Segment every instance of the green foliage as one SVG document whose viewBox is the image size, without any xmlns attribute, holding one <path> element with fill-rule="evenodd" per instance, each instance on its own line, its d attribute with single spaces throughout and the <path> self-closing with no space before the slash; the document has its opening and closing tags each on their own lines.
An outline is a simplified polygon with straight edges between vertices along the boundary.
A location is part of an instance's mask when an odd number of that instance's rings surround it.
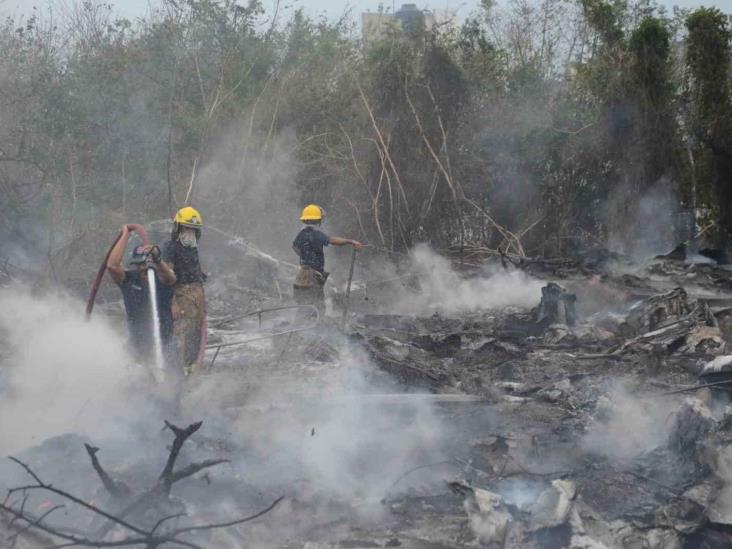
<svg viewBox="0 0 732 549">
<path fill-rule="evenodd" d="M 629 89 L 634 90 L 636 107 L 638 111 L 638 146 L 642 149 L 645 162 L 645 179 L 654 182 L 663 175 L 670 175 L 669 171 L 678 140 L 679 132 L 675 125 L 672 101 L 673 86 L 670 75 L 670 33 L 664 20 L 652 17 L 645 17 L 631 35 L 629 41 L 629 50 L 631 57 L 629 75 Z"/>
<path fill-rule="evenodd" d="M 616 45 L 624 38 L 624 34 L 621 23 L 621 16 L 625 6 L 623 2 L 616 1 L 612 2 L 604 0 L 579 0 L 588 23 L 598 32 L 607 46 L 611 47 Z"/>
<path fill-rule="evenodd" d="M 729 92 L 730 57 L 730 40 L 732 40 L 732 32 L 729 28 L 727 17 L 715 8 L 698 8 L 687 17 L 686 24 L 689 34 L 687 44 L 687 62 L 695 82 L 695 90 L 697 94 L 696 102 L 700 109 L 702 117 L 714 116 L 720 109 L 725 110 L 730 101 Z"/>
<path fill-rule="evenodd" d="M 629 41 L 629 49 L 633 56 L 632 75 L 633 83 L 648 94 L 644 99 L 658 106 L 667 100 L 671 91 L 669 77 L 670 33 L 666 25 L 661 19 L 647 16 L 633 32 Z"/>
<path fill-rule="evenodd" d="M 55 235 L 51 246 L 126 222 L 165 217 L 190 194 L 216 222 L 253 239 L 288 231 L 287 219 L 304 201 L 324 204 L 333 227 L 385 248 L 405 249 L 422 240 L 443 247 L 474 241 L 491 248 L 508 246 L 505 229 L 518 233 L 532 225 L 522 240 L 526 253 L 564 253 L 578 242 L 608 241 L 617 234 L 632 244 L 644 231 L 633 204 L 657 187 L 676 196 L 680 211 L 691 207 L 692 180 L 714 179 L 717 193 L 700 183 L 695 202 L 725 216 L 724 155 L 730 148 L 730 32 L 728 19 L 719 10 L 702 8 L 686 17 L 688 78 L 685 82 L 678 47 L 680 14 L 671 22 L 661 17 L 652 1 L 580 0 L 575 3 L 548 0 L 507 11 L 493 1 L 482 1 L 480 11 L 455 29 L 403 31 L 391 24 L 377 41 L 356 41 L 349 23 L 314 20 L 298 9 L 274 25 L 259 1 L 240 6 L 232 0 L 167 1 L 152 17 L 134 22 L 116 19 L 106 6 L 88 2 L 74 8 L 68 27 L 59 28 L 40 16 L 21 23 L 6 21 L 0 28 L 0 113 L 0 203 L 8 213 L 0 222 L 0 235 L 18 234 L 12 228 L 27 219 L 39 220 L 36 241 Z"/>
<path fill-rule="evenodd" d="M 730 94 L 730 64 L 732 35 L 727 17 L 716 8 L 699 8 L 688 15 L 686 19 L 688 34 L 686 59 L 690 73 L 689 92 L 690 112 L 689 125 L 692 130 L 692 137 L 702 143 L 709 149 L 705 163 L 700 167 L 708 173 L 706 180 L 712 182 L 710 194 L 713 198 L 709 203 L 718 214 L 721 227 L 719 244 L 725 245 L 732 236 L 732 98 Z"/>
</svg>

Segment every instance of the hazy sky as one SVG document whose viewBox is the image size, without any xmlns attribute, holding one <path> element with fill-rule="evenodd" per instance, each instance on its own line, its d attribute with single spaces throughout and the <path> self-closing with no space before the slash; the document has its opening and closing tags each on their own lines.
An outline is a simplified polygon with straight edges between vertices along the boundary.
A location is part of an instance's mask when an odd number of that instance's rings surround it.
<svg viewBox="0 0 732 549">
<path fill-rule="evenodd" d="M 354 14 L 358 14 L 363 11 L 376 11 L 382 3 L 391 9 L 392 1 L 362 0 L 281 0 L 281 7 L 302 7 L 311 14 L 324 14 L 330 18 L 339 18 L 349 7 Z M 464 17 L 479 4 L 479 0 L 405 0 L 409 2 L 415 3 L 421 8 L 438 9 L 447 7 L 457 11 L 460 17 Z M 148 10 L 151 3 L 155 5 L 158 0 L 109 0 L 123 16 L 130 18 L 143 14 Z M 664 5 L 670 8 L 675 5 L 683 7 L 714 6 L 732 14 L 732 0 L 658 0 L 660 4 Z M 44 5 L 47 0 L 0 0 L 0 12 L 7 14 L 15 14 L 28 13 L 33 6 Z M 264 6 L 273 6 L 276 0 L 263 0 Z M 404 0 L 394 0 L 393 5 L 398 9 Z M 505 4 L 507 0 L 499 0 L 499 4 Z"/>
</svg>

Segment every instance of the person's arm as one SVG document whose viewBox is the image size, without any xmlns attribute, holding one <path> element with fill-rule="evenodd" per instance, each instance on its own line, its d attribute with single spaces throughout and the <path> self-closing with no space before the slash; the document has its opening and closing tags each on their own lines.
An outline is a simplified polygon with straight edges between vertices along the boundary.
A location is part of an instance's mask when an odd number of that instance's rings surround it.
<svg viewBox="0 0 732 549">
<path fill-rule="evenodd" d="M 177 280 L 177 278 L 173 270 L 169 264 L 160 260 L 159 263 L 155 263 L 155 268 L 159 278 L 162 283 L 167 286 L 171 286 L 175 284 Z"/>
<path fill-rule="evenodd" d="M 293 245 L 292 248 L 295 253 L 300 257 L 301 253 L 300 249 L 297 246 Z"/>
<path fill-rule="evenodd" d="M 174 285 L 177 279 L 173 270 L 169 263 L 162 261 L 161 252 L 159 246 L 147 246 L 146 250 L 150 255 L 152 262 L 150 266 L 152 268 L 156 271 L 158 278 L 163 285 L 170 286 Z"/>
<path fill-rule="evenodd" d="M 329 243 L 336 246 L 351 245 L 358 250 L 364 247 L 364 245 L 356 240 L 339 237 L 329 237 Z"/>
<path fill-rule="evenodd" d="M 114 282 L 118 284 L 122 283 L 125 279 L 125 272 L 122 266 L 122 259 L 130 236 L 130 232 L 125 224 L 123 226 L 121 232 L 121 236 L 111 251 L 107 261 L 106 268 Z"/>
</svg>

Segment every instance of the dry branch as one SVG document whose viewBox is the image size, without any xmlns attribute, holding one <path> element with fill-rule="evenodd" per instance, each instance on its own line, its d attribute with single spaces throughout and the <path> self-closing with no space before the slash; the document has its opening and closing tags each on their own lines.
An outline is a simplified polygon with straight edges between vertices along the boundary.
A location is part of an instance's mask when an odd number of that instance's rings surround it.
<svg viewBox="0 0 732 549">
<path fill-rule="evenodd" d="M 86 443 L 84 445 L 92 463 L 92 466 L 97 473 L 103 485 L 112 497 L 117 498 L 125 498 L 130 496 L 130 491 L 128 486 L 121 482 L 114 481 L 103 468 L 96 455 L 100 448 L 98 448 Z"/>
<path fill-rule="evenodd" d="M 516 254 L 524 259 L 526 255 L 519 237 L 503 226 L 497 223 L 490 214 L 473 201 L 467 198 L 463 199 L 472 206 L 488 220 L 488 221 L 502 236 L 507 243 L 506 252 L 508 252 L 508 246 L 512 246 Z"/>
<path fill-rule="evenodd" d="M 461 247 L 464 241 L 465 227 L 462 211 L 458 202 L 458 198 L 464 198 L 464 194 L 460 185 L 453 182 L 453 179 L 449 170 L 449 157 L 446 153 L 448 168 L 447 170 L 445 166 L 434 149 L 429 139 L 426 134 L 419 115 L 412 101 L 408 91 L 408 82 L 405 77 L 404 88 L 405 97 L 414 117 L 421 137 L 436 164 L 443 175 L 452 195 L 455 210 L 460 228 L 460 239 Z M 443 143 L 442 147 L 447 154 L 447 136 L 438 113 L 437 115 L 442 134 Z M 436 109 L 437 105 L 434 98 L 430 90 L 428 90 Z"/>
<path fill-rule="evenodd" d="M 36 484 L 16 487 L 9 490 L 5 502 L 0 504 L 0 508 L 13 516 L 15 520 L 19 520 L 27 523 L 28 529 L 36 529 L 69 542 L 54 547 L 78 546 L 93 547 L 119 547 L 141 545 L 148 547 L 156 547 L 164 543 L 170 543 L 195 548 L 200 547 L 192 543 L 176 539 L 171 536 L 154 536 L 149 532 L 107 512 L 102 509 L 83 500 L 64 490 L 59 489 L 42 481 L 38 475 L 26 464 L 17 458 L 11 457 L 9 458 L 22 467 L 32 477 Z M 121 526 L 137 535 L 114 541 L 104 541 L 103 538 L 97 539 L 89 538 L 68 532 L 65 528 L 46 524 L 43 519 L 47 517 L 53 509 L 38 518 L 32 518 L 26 513 L 24 502 L 18 510 L 7 504 L 7 499 L 14 493 L 26 493 L 34 490 L 38 490 L 50 492 L 70 501 L 115 524 Z"/>
<path fill-rule="evenodd" d="M 229 461 L 218 459 L 194 463 L 174 472 L 176 460 L 185 441 L 202 426 L 202 422 L 194 423 L 182 429 L 166 421 L 166 426 L 176 435 L 162 473 L 154 487 L 140 496 L 118 515 L 114 515 L 64 490 L 56 488 L 42 480 L 29 465 L 14 457 L 9 458 L 22 467 L 35 483 L 10 489 L 0 506 L 0 510 L 12 517 L 11 526 L 16 522 L 24 522 L 10 538 L 13 544 L 23 534 L 34 531 L 42 532 L 63 541 L 51 547 L 124 547 L 143 546 L 147 549 L 155 549 L 162 545 L 167 544 L 197 549 L 202 549 L 198 544 L 178 538 L 183 534 L 236 526 L 256 519 L 271 511 L 282 501 L 284 496 L 277 498 L 266 508 L 254 514 L 224 522 L 188 526 L 175 529 L 163 535 L 157 533 L 164 523 L 182 517 L 186 513 L 178 513 L 160 518 L 150 530 L 135 525 L 124 518 L 134 511 L 147 510 L 163 497 L 167 498 L 173 484 L 202 470 Z M 45 521 L 51 514 L 65 506 L 60 504 L 54 506 L 38 517 L 32 515 L 25 510 L 30 492 L 35 490 L 46 491 L 61 497 L 107 520 L 104 526 L 91 536 L 82 531 L 67 527 L 51 525 Z M 124 496 L 121 486 L 127 487 L 114 481 L 101 465 L 96 455 L 99 449 L 88 444 L 84 444 L 91 459 L 93 467 L 107 490 L 113 495 Z M 113 540 L 104 539 L 113 527 L 120 527 L 130 534 Z M 13 494 L 24 494 L 19 504 L 10 501 Z"/>
<path fill-rule="evenodd" d="M 443 176 L 450 190 L 454 201 L 462 197 L 462 189 L 458 194 L 458 190 L 452 180 L 452 178 L 446 169 L 433 147 L 425 132 L 419 115 L 414 105 L 408 92 L 408 84 L 406 79 L 404 85 L 405 96 L 408 104 L 415 118 L 415 121 L 421 137 L 430 154 L 434 160 Z"/>
<path fill-rule="evenodd" d="M 164 425 L 176 435 L 165 466 L 159 478 L 164 484 L 168 486 L 172 485 L 173 469 L 178 456 L 183 445 L 190 436 L 200 429 L 202 422 L 196 422 L 191 424 L 184 429 L 178 427 L 166 420 Z"/>
<path fill-rule="evenodd" d="M 368 113 L 373 128 L 377 136 L 384 155 L 394 175 L 400 192 L 405 202 L 405 209 L 409 214 L 409 208 L 407 198 L 404 191 L 399 174 L 389 152 L 388 146 L 383 137 L 383 135 L 379 128 L 372 110 L 358 80 L 356 80 L 356 84 L 365 107 Z"/>
<path fill-rule="evenodd" d="M 174 433 L 175 437 L 164 468 L 159 477 L 157 482 L 152 488 L 138 496 L 123 509 L 119 513 L 119 517 L 124 518 L 134 513 L 141 513 L 148 509 L 169 496 L 172 485 L 183 477 L 176 479 L 173 470 L 181 449 L 186 440 L 202 427 L 202 422 L 196 422 L 189 425 L 185 428 L 181 428 L 165 420 L 165 427 L 169 429 Z M 109 521 L 100 527 L 96 533 L 97 537 L 103 537 L 115 526 L 113 522 Z"/>
<path fill-rule="evenodd" d="M 440 113 L 440 109 L 429 84 L 426 84 L 425 87 L 432 102 L 435 109 L 435 113 L 441 133 L 442 139 L 442 143 L 441 150 L 444 151 L 445 157 L 445 161 L 447 168 L 447 172 L 452 176 L 450 161 L 450 157 L 448 153 L 447 144 L 448 144 L 447 135 Z M 462 189 L 460 189 L 460 190 L 462 194 Z"/>
<path fill-rule="evenodd" d="M 16 531 L 9 539 L 11 545 L 11 549 L 14 547 L 19 537 L 36 526 L 41 523 L 50 515 L 57 510 L 66 507 L 63 505 L 55 505 L 40 516 L 34 520 L 30 521 L 24 526 Z M 19 518 L 16 515 L 10 523 L 11 528 Z M 22 516 L 24 509 L 23 505 L 18 513 Z"/>
<path fill-rule="evenodd" d="M 177 482 L 193 475 L 202 470 L 221 464 L 231 462 L 227 459 L 212 459 L 197 463 L 191 464 L 176 472 L 171 475 L 169 481 L 171 485 Z"/>
<path fill-rule="evenodd" d="M 266 508 L 253 515 L 223 523 L 213 523 L 204 525 L 181 528 L 174 531 L 174 535 L 178 535 L 183 533 L 195 531 L 216 529 L 225 528 L 242 524 L 256 519 L 273 510 L 285 497 L 281 496 L 275 500 Z"/>
</svg>

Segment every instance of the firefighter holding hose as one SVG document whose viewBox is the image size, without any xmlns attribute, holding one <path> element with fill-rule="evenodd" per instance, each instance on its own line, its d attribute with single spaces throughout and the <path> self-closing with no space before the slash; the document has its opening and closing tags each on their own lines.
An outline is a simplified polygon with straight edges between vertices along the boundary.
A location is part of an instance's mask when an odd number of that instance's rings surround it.
<svg viewBox="0 0 732 549">
<path fill-rule="evenodd" d="M 324 247 L 331 245 L 338 246 L 351 245 L 357 250 L 363 248 L 363 244 L 355 240 L 338 237 L 332 237 L 327 235 L 319 229 L 322 222 L 325 217 L 325 211 L 317 205 L 311 204 L 303 209 L 300 218 L 304 225 L 302 229 L 297 235 L 293 243 L 293 249 L 300 259 L 300 268 L 296 276 L 293 286 L 293 294 L 295 302 L 301 305 L 314 305 L 322 315 L 324 313 L 325 305 L 324 285 L 329 275 L 325 270 Z"/>
<path fill-rule="evenodd" d="M 171 311 L 172 287 L 176 280 L 175 274 L 170 267 L 162 262 L 160 250 L 155 246 L 137 246 L 133 251 L 129 264 L 130 268 L 126 269 L 122 266 L 123 257 L 132 231 L 125 224 L 121 230 L 120 235 L 107 260 L 106 269 L 112 279 L 121 290 L 126 313 L 130 346 L 136 359 L 146 363 L 152 359 L 154 336 L 150 306 L 150 294 L 147 279 L 147 269 L 155 270 L 157 286 L 156 298 L 159 314 L 159 326 L 163 346 L 166 348 L 172 334 L 173 322 Z"/>
<path fill-rule="evenodd" d="M 173 332 L 176 342 L 179 362 L 187 375 L 198 372 L 200 364 L 200 350 L 205 341 L 205 323 L 206 309 L 203 285 L 205 277 L 200 265 L 198 250 L 198 244 L 203 226 L 201 215 L 196 209 L 188 206 L 179 210 L 175 216 L 170 240 L 162 247 L 162 264 L 175 273 L 174 293 L 172 303 Z"/>
</svg>

